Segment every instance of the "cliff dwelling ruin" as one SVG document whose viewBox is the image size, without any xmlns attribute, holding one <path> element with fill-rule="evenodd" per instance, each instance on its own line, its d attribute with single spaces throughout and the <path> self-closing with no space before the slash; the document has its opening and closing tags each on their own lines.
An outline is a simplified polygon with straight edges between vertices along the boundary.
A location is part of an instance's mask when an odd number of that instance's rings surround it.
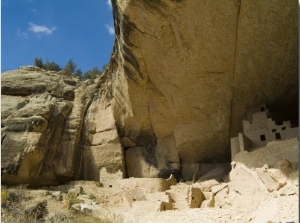
<svg viewBox="0 0 300 223">
<path fill-rule="evenodd" d="M 279 125 L 272 119 L 270 113 L 265 104 L 260 105 L 247 110 L 247 120 L 242 120 L 243 129 L 243 133 L 239 133 L 237 137 L 231 138 L 231 152 L 232 160 L 236 153 L 243 151 L 248 151 L 257 148 L 266 146 L 268 142 L 271 142 L 277 140 L 283 140 L 298 137 L 299 129 L 298 127 L 291 127 L 291 121 L 283 121 L 283 123 Z"/>
</svg>

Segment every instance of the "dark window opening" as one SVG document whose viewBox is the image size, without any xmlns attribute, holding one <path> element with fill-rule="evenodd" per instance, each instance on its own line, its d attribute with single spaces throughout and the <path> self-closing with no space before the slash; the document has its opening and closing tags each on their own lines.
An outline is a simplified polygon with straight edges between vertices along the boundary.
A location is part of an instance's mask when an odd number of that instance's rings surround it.
<svg viewBox="0 0 300 223">
<path fill-rule="evenodd" d="M 112 185 L 109 185 L 110 188 L 112 188 Z"/>
<path fill-rule="evenodd" d="M 263 107 L 260 108 L 261 111 L 265 111 L 265 108 Z"/>
<path fill-rule="evenodd" d="M 280 133 L 275 133 L 275 138 L 277 139 L 281 139 L 281 137 Z"/>
<path fill-rule="evenodd" d="M 295 120 L 290 120 L 291 126 L 291 128 L 298 127 L 298 120 L 293 119 Z"/>
<path fill-rule="evenodd" d="M 276 129 L 272 129 L 272 132 L 276 132 Z"/>
<path fill-rule="evenodd" d="M 194 200 L 194 197 L 192 197 L 192 200 Z"/>
<path fill-rule="evenodd" d="M 260 135 L 260 140 L 262 141 L 266 141 L 266 139 L 265 135 Z"/>
<path fill-rule="evenodd" d="M 136 201 L 136 199 L 133 199 L 133 201 Z"/>
<path fill-rule="evenodd" d="M 284 130 L 286 129 L 286 128 L 285 126 L 280 129 Z"/>
</svg>

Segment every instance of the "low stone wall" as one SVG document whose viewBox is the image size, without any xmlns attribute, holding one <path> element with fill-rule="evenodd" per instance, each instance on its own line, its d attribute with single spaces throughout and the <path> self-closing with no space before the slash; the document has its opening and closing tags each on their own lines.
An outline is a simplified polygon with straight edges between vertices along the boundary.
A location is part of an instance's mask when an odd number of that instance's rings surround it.
<svg viewBox="0 0 300 223">
<path fill-rule="evenodd" d="M 111 184 L 105 186 L 107 186 L 113 188 L 119 188 L 125 191 L 127 190 L 131 190 L 137 188 L 141 189 L 144 193 L 148 193 L 161 192 L 167 190 L 171 187 L 170 186 L 166 179 L 158 178 L 130 178 L 126 179 L 122 179 L 120 180 L 111 181 Z"/>
</svg>

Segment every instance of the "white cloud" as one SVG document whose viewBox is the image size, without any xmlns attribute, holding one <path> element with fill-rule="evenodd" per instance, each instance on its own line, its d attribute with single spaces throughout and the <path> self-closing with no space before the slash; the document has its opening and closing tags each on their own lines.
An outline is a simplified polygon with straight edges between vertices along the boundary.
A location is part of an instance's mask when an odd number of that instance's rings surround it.
<svg viewBox="0 0 300 223">
<path fill-rule="evenodd" d="M 110 9 L 112 9 L 112 5 L 111 0 L 107 0 L 107 5 L 108 5 Z"/>
<path fill-rule="evenodd" d="M 45 26 L 37 25 L 31 22 L 30 21 L 29 26 L 28 30 L 29 30 L 37 34 L 42 34 L 51 35 L 54 30 L 56 30 L 56 27 L 49 28 Z"/>
<path fill-rule="evenodd" d="M 115 30 L 113 25 L 107 25 L 106 23 L 106 27 L 110 35 L 114 35 L 115 34 Z"/>
<path fill-rule="evenodd" d="M 17 29 L 17 32 L 16 32 L 19 37 L 22 38 L 28 39 L 29 38 L 27 33 L 25 32 L 23 32 L 19 29 Z"/>
<path fill-rule="evenodd" d="M 39 14 L 38 13 L 37 9 L 35 8 L 31 8 L 30 11 L 35 15 Z"/>
</svg>

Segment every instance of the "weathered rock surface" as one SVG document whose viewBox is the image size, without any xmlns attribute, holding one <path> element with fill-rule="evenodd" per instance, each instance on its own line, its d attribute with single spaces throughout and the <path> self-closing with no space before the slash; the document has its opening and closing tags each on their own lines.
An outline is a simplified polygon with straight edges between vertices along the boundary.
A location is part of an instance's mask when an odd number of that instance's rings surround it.
<svg viewBox="0 0 300 223">
<path fill-rule="evenodd" d="M 84 119 L 88 108 L 92 100 L 97 85 L 87 82 L 83 82 L 71 75 L 57 73 L 43 70 L 33 67 L 21 67 L 19 70 L 6 72 L 1 75 L 2 102 L 1 143 L 2 141 L 1 151 L 2 183 L 15 184 L 25 184 L 38 185 L 57 184 L 72 179 L 80 179 L 82 166 L 82 134 Z"/>
<path fill-rule="evenodd" d="M 230 161 L 228 148 L 229 138 L 241 131 L 241 120 L 246 116 L 246 109 L 262 102 L 266 102 L 274 112 L 274 116 L 281 120 L 297 119 L 298 65 L 297 2 L 280 0 L 275 2 L 238 0 L 222 2 L 214 1 L 172 1 L 162 0 L 153 2 L 145 1 L 113 1 L 116 32 L 115 52 L 112 62 L 117 66 L 113 78 L 113 110 L 121 137 L 131 142 L 127 147 L 139 147 L 142 155 L 149 165 L 158 169 L 159 175 L 166 172 L 175 172 L 180 169 L 179 165 L 172 165 L 180 159 L 182 163 L 221 162 Z M 166 148 L 158 142 L 166 138 L 171 138 L 175 141 Z M 174 155 L 161 157 L 160 154 L 169 149 Z M 142 171 L 146 177 L 152 175 L 153 171 L 148 173 Z"/>
<path fill-rule="evenodd" d="M 63 73 L 58 74 L 33 67 L 25 67 L 2 74 L 1 117 L 1 164 L 2 184 L 28 184 L 35 186 L 60 184 L 71 181 L 67 184 L 31 192 L 30 203 L 22 202 L 19 207 L 29 207 L 27 213 L 36 213 L 40 206 L 47 211 L 40 217 L 52 222 L 61 214 L 65 218 L 64 208 L 68 207 L 103 220 L 120 222 L 296 222 L 299 214 L 297 202 L 299 185 L 298 178 L 299 151 L 298 138 L 271 142 L 265 147 L 238 153 L 234 156 L 229 176 L 226 164 L 229 160 L 229 138 L 241 131 L 241 120 L 246 116 L 246 109 L 260 103 L 267 103 L 277 121 L 298 119 L 298 62 L 297 3 L 293 0 L 263 1 L 234 0 L 221 2 L 210 0 L 170 1 L 166 0 L 148 1 L 114 0 L 113 4 L 116 33 L 115 45 L 110 64 L 104 74 L 94 82 L 80 80 L 74 76 Z M 177 184 L 178 180 L 188 181 Z"/>
<path fill-rule="evenodd" d="M 126 177 L 161 177 L 166 178 L 173 174 L 179 179 L 192 180 L 194 173 L 198 171 L 200 164 L 229 162 L 230 158 L 229 139 L 241 130 L 241 120 L 246 116 L 246 109 L 260 103 L 267 103 L 277 120 L 292 120 L 298 118 L 298 9 L 296 0 L 271 2 L 262 0 L 257 1 L 237 0 L 222 2 L 209 0 L 174 1 L 162 0 L 149 2 L 141 0 L 132 1 L 114 0 L 113 6 L 116 36 L 114 50 L 108 67 L 104 74 L 96 83 L 82 82 L 72 76 L 63 73 L 59 75 L 32 67 L 6 72 L 2 75 L 2 164 L 3 182 L 10 183 L 51 184 L 79 179 L 100 180 L 100 170 L 105 167 L 108 173 L 117 173 L 121 171 Z"/>
</svg>

